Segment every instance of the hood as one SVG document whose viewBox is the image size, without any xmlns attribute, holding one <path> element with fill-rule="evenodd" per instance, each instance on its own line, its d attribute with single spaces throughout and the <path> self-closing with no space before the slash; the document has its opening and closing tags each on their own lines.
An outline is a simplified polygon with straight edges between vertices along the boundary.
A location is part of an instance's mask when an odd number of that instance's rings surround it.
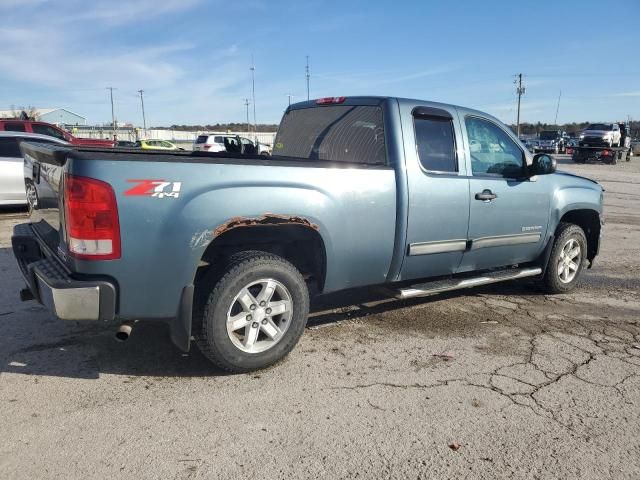
<svg viewBox="0 0 640 480">
<path fill-rule="evenodd" d="M 558 175 L 563 177 L 568 180 L 575 179 L 578 184 L 588 184 L 589 186 L 593 186 L 593 184 L 598 185 L 600 184 L 592 179 L 573 174 L 568 172 L 562 171 L 556 171 L 553 175 Z"/>
</svg>

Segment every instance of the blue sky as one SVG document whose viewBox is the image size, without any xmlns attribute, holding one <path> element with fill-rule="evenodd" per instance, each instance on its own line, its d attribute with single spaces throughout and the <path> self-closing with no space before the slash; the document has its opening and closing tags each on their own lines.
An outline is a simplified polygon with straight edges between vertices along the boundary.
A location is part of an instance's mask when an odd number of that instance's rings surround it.
<svg viewBox="0 0 640 480">
<path fill-rule="evenodd" d="M 516 121 L 516 100 L 513 74 L 524 72 L 526 89 L 522 107 L 522 121 L 554 121 L 558 95 L 562 91 L 558 122 L 640 119 L 640 0 L 590 1 L 377 1 L 301 1 L 109 0 L 0 0 L 0 110 L 11 106 L 64 107 L 87 117 L 90 123 L 110 122 L 111 112 L 106 86 L 113 86 L 117 121 L 142 124 L 137 90 L 144 89 L 148 124 L 159 125 L 244 121 L 243 99 L 251 96 L 250 62 L 254 54 L 256 71 L 256 106 L 258 122 L 278 122 L 287 101 L 287 94 L 295 95 L 293 101 L 306 99 L 304 68 L 306 54 L 311 57 L 311 97 L 355 95 L 393 95 L 454 103 L 486 111 L 509 123 Z"/>
</svg>

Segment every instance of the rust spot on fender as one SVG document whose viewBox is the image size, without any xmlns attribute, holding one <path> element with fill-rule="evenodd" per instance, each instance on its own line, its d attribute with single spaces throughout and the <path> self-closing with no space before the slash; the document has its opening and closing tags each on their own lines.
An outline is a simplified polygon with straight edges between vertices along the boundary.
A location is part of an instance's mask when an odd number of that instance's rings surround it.
<svg viewBox="0 0 640 480">
<path fill-rule="evenodd" d="M 251 227 L 267 225 L 273 225 L 277 226 L 286 225 L 299 225 L 311 228 L 317 231 L 319 230 L 318 225 L 311 222 L 304 217 L 266 213 L 257 217 L 236 217 L 232 218 L 220 226 L 213 230 L 213 239 L 232 229 L 244 227 Z"/>
</svg>

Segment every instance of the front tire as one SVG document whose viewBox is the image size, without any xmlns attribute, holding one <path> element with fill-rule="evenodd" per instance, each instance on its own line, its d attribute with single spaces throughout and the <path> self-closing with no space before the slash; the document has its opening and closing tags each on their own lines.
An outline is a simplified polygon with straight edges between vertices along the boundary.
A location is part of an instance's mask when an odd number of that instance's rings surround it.
<svg viewBox="0 0 640 480">
<path fill-rule="evenodd" d="M 557 229 L 553 247 L 545 273 L 542 279 L 542 286 L 545 292 L 553 294 L 560 293 L 566 293 L 574 289 L 586 261 L 587 247 L 587 241 L 583 230 L 578 225 L 562 222 Z"/>
<path fill-rule="evenodd" d="M 309 309 L 309 294 L 304 279 L 298 270 L 288 261 L 278 256 L 264 252 L 250 251 L 232 256 L 223 273 L 213 277 L 218 279 L 208 293 L 204 287 L 206 302 L 200 318 L 194 318 L 194 324 L 200 324 L 200 329 L 195 332 L 196 343 L 204 355 L 217 366 L 232 373 L 240 373 L 265 368 L 279 361 L 293 349 L 304 331 Z"/>
</svg>

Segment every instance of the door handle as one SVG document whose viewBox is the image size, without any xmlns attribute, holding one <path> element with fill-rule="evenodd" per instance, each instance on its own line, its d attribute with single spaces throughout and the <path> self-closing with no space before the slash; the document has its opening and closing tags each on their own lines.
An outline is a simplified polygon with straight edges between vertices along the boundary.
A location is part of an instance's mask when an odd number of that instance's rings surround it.
<svg viewBox="0 0 640 480">
<path fill-rule="evenodd" d="M 485 189 L 481 192 L 475 194 L 475 199 L 487 202 L 497 198 L 497 194 L 494 194 L 491 190 L 487 189 Z"/>
</svg>

